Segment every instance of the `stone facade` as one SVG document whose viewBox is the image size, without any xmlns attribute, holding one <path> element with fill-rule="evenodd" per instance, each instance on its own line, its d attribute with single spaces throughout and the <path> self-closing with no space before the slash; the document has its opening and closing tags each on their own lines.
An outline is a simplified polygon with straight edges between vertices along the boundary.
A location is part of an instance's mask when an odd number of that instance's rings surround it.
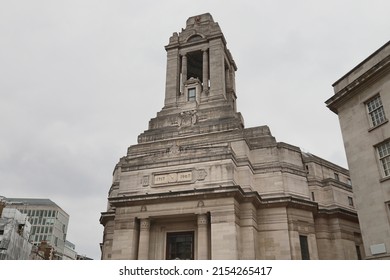
<svg viewBox="0 0 390 280">
<path fill-rule="evenodd" d="M 311 154 L 304 153 L 297 147 L 276 141 L 267 126 L 244 128 L 243 118 L 236 108 L 235 72 L 237 68 L 220 28 L 209 13 L 188 18 L 185 29 L 178 33 L 173 33 L 166 48 L 167 54 L 167 72 L 164 107 L 150 120 L 148 129 L 139 135 L 137 144 L 129 147 L 126 156 L 115 166 L 112 185 L 109 191 L 107 210 L 101 214 L 100 222 L 104 227 L 101 259 L 303 259 L 357 259 L 363 252 L 359 226 L 355 209 L 348 203 L 353 191 L 349 183 L 349 171 Z"/>
<path fill-rule="evenodd" d="M 384 259 L 390 259 L 390 145 L 390 126 L 388 119 L 390 112 L 390 41 L 333 84 L 335 95 L 326 102 L 329 108 L 338 115 L 353 183 L 353 187 L 362 233 L 367 258 Z"/>
</svg>

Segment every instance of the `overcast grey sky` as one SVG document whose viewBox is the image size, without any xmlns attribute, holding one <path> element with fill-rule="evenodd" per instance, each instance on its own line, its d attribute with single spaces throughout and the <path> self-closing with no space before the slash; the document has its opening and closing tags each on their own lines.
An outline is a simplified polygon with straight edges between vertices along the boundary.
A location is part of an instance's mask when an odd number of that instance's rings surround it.
<svg viewBox="0 0 390 280">
<path fill-rule="evenodd" d="M 219 23 L 238 67 L 236 77 L 238 110 L 242 113 L 247 127 L 268 125 L 278 141 L 288 143 L 347 168 L 338 119 L 323 103 L 334 94 L 331 84 L 390 39 L 389 0 L 347 1 L 244 1 L 163 1 L 33 0 L 0 0 L 0 195 L 8 197 L 29 197 L 50 198 L 63 208 L 70 216 L 68 239 L 75 244 L 78 252 L 99 260 L 103 229 L 99 222 L 100 212 L 105 211 L 107 195 L 112 179 L 112 171 L 119 158 L 125 155 L 128 146 L 136 143 L 138 134 L 147 129 L 148 121 L 163 107 L 165 80 L 166 54 L 164 48 L 173 32 L 177 32 L 184 28 L 187 17 L 207 12 Z"/>
</svg>

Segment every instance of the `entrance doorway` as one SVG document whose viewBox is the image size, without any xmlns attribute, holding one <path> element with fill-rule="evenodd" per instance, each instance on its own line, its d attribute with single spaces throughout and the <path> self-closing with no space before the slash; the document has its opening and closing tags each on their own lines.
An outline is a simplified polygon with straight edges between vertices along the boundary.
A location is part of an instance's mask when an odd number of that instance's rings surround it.
<svg viewBox="0 0 390 280">
<path fill-rule="evenodd" d="M 169 260 L 179 259 L 182 260 L 194 260 L 194 234 L 193 230 L 188 232 L 173 232 L 167 233 L 166 259 Z"/>
</svg>

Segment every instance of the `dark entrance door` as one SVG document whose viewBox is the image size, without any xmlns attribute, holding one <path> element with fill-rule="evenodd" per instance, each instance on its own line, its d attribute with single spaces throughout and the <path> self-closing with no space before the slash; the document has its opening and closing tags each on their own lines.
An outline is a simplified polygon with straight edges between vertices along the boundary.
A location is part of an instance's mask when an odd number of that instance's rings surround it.
<svg viewBox="0 0 390 280">
<path fill-rule="evenodd" d="M 175 232 L 167 233 L 167 238 L 166 259 L 169 260 L 177 259 L 186 260 L 194 260 L 194 231 L 189 232 Z"/>
</svg>

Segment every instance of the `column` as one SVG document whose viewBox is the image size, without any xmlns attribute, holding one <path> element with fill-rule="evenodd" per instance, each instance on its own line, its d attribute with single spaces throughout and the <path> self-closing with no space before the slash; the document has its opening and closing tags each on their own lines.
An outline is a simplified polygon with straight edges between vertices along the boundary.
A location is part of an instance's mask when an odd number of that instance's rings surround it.
<svg viewBox="0 0 390 280">
<path fill-rule="evenodd" d="M 209 68 L 208 61 L 208 54 L 207 50 L 203 50 L 203 91 L 209 90 L 208 89 L 208 80 L 209 76 L 208 69 Z"/>
<path fill-rule="evenodd" d="M 197 259 L 200 260 L 205 260 L 209 259 L 208 254 L 209 249 L 208 230 L 208 218 L 207 214 L 199 214 L 197 217 L 198 233 L 197 244 L 198 254 Z"/>
<path fill-rule="evenodd" d="M 187 80 L 187 57 L 185 53 L 182 57 L 182 86 L 181 84 L 182 88 L 182 93 L 184 93 L 184 85 Z"/>
<path fill-rule="evenodd" d="M 177 97 L 179 93 L 180 87 L 180 56 L 177 48 L 167 50 L 167 57 L 166 76 L 165 99 L 164 103 L 164 107 L 168 108 L 171 107 L 176 107 Z"/>
<path fill-rule="evenodd" d="M 224 49 L 225 47 L 221 39 L 216 39 L 210 40 L 209 45 L 209 54 L 208 52 L 210 69 L 209 73 L 210 79 L 210 92 L 209 94 L 211 99 L 218 99 L 225 98 L 225 70 L 224 59 L 225 61 Z"/>
<path fill-rule="evenodd" d="M 150 220 L 147 218 L 143 219 L 141 219 L 140 224 L 140 231 L 139 244 L 138 259 L 141 260 L 145 260 L 149 259 L 149 247 L 150 227 Z"/>
<path fill-rule="evenodd" d="M 109 248 L 109 253 L 106 255 L 111 254 L 110 259 L 118 259 L 132 260 L 137 259 L 137 254 L 139 234 L 139 229 L 135 217 L 125 214 L 117 214 L 114 222 L 106 225 L 105 232 L 107 241 L 112 240 L 112 248 L 108 243 L 106 249 Z"/>
</svg>

